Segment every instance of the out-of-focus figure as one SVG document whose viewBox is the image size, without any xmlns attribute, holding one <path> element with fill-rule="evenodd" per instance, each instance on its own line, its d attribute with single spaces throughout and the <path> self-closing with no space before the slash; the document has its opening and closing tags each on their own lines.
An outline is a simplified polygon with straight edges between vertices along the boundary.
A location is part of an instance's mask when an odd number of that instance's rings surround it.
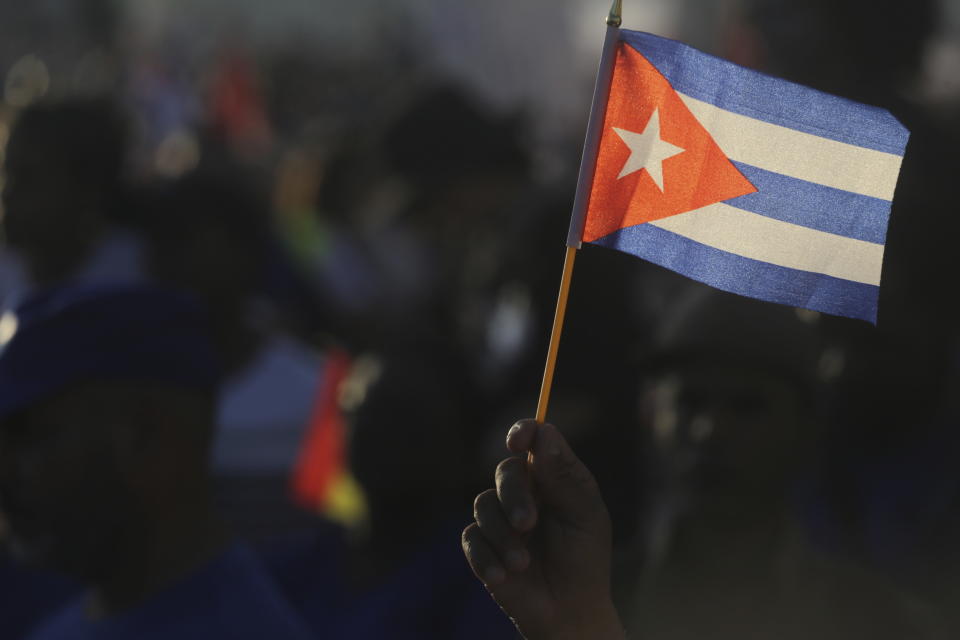
<svg viewBox="0 0 960 640">
<path fill-rule="evenodd" d="M 823 324 L 838 377 L 829 399 L 831 409 L 823 447 L 829 493 L 820 533 L 834 545 L 879 568 L 913 590 L 936 599 L 957 574 L 945 558 L 958 555 L 956 505 L 960 495 L 960 478 L 955 461 L 960 453 L 957 425 L 960 421 L 955 401 L 958 297 L 944 294 L 943 285 L 960 277 L 953 242 L 960 231 L 960 219 L 955 215 L 956 119 L 932 110 L 920 89 L 931 40 L 948 15 L 949 3 L 926 0 L 916 2 L 848 0 L 827 1 L 751 0 L 745 3 L 745 34 L 755 45 L 752 63 L 762 69 L 828 91 L 888 108 L 911 132 L 893 204 L 885 247 L 878 327 L 826 318 Z M 953 618 L 956 607 L 947 604 L 942 611 Z"/>
<path fill-rule="evenodd" d="M 5 306 L 12 306 L 32 289 L 69 281 L 88 283 L 113 283 L 132 282 L 143 278 L 142 245 L 129 223 L 135 216 L 124 196 L 122 178 L 126 147 L 125 123 L 118 110 L 106 100 L 74 99 L 65 101 L 30 105 L 16 116 L 5 151 L 2 225 L 6 243 L 22 264 L 21 280 L 3 292 Z"/>
<path fill-rule="evenodd" d="M 268 210 L 244 173 L 223 168 L 219 171 L 203 170 L 182 177 L 159 192 L 146 218 L 150 272 L 155 279 L 196 295 L 208 309 L 217 352 L 224 365 L 224 378 L 218 394 L 216 422 L 218 426 L 212 450 L 212 462 L 222 509 L 232 525 L 246 536 L 257 538 L 311 524 L 313 520 L 292 502 L 289 477 L 305 439 L 319 398 L 327 364 L 319 349 L 305 342 L 285 325 L 280 310 L 266 294 L 268 267 L 274 245 Z"/>
<path fill-rule="evenodd" d="M 73 581 L 54 572 L 25 568 L 12 558 L 7 547 L 7 531 L 0 535 L 0 618 L 3 622 L 4 633 L 9 637 L 17 639 L 22 638 L 41 621 L 53 611 L 57 609 L 78 592 L 79 588 Z"/>
<path fill-rule="evenodd" d="M 514 631 L 462 561 L 457 532 L 468 510 L 474 464 L 470 455 L 480 437 L 467 431 L 459 419 L 468 408 L 462 364 L 439 353 L 436 344 L 423 343 L 418 350 L 389 353 L 363 388 L 363 396 L 350 420 L 349 439 L 350 465 L 369 503 L 369 521 L 363 530 L 350 532 L 325 527 L 275 546 L 268 556 L 284 589 L 315 629 L 339 638 L 412 640 L 429 638 L 463 640 L 515 637 Z"/>
<path fill-rule="evenodd" d="M 0 503 L 16 555 L 25 562 L 70 574 L 90 589 L 38 627 L 30 639 L 273 637 L 306 639 L 309 635 L 250 547 L 231 541 L 212 506 L 211 486 L 207 472 L 219 369 L 204 313 L 186 297 L 159 288 L 57 288 L 32 298 L 5 319 L 14 326 L 0 355 Z"/>
<path fill-rule="evenodd" d="M 825 638 L 873 637 L 878 638 L 928 637 L 925 620 L 915 618 L 911 601 L 880 576 L 816 545 L 803 521 L 797 492 L 816 474 L 822 425 L 817 408 L 820 343 L 816 314 L 745 299 L 692 284 L 672 302 L 657 333 L 650 377 L 641 396 L 650 445 L 651 496 L 642 564 L 645 568 L 630 600 L 627 627 L 646 638 L 744 637 Z"/>
<path fill-rule="evenodd" d="M 951 319 L 956 313 L 956 299 L 941 294 L 939 283 L 957 273 L 948 239 L 958 232 L 956 216 L 950 215 L 955 164 L 948 161 L 957 142 L 955 133 L 943 126 L 921 100 L 919 88 L 927 43 L 938 25 L 940 11 L 935 0 L 913 2 L 852 0 L 797 2 L 786 0 L 751 0 L 745 3 L 741 27 L 730 33 L 727 48 L 736 55 L 738 42 L 751 41 L 750 53 L 736 56 L 737 60 L 782 77 L 841 96 L 887 108 L 912 132 L 893 203 L 884 256 L 883 284 L 880 295 L 880 334 L 910 334 L 923 350 L 942 352 L 940 341 L 956 334 Z"/>
</svg>

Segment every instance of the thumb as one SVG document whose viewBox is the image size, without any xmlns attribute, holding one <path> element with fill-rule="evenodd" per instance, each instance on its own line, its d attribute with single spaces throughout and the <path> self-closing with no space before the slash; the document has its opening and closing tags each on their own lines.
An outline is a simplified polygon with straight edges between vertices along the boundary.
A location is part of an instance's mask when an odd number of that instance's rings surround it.
<svg viewBox="0 0 960 640">
<path fill-rule="evenodd" d="M 549 508 L 555 516 L 575 524 L 589 524 L 595 522 L 597 517 L 605 515 L 606 509 L 598 486 L 592 474 L 572 450 L 563 435 L 552 424 L 544 424 L 539 426 L 531 452 L 530 463 L 531 472 L 538 489 L 541 505 Z"/>
</svg>

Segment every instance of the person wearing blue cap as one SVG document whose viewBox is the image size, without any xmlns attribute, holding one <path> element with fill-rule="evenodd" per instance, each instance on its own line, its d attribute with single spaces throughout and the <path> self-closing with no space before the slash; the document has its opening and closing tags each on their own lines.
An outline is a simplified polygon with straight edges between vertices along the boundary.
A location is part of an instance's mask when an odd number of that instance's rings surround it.
<svg viewBox="0 0 960 640">
<path fill-rule="evenodd" d="M 77 578 L 90 589 L 40 625 L 29 640 L 135 638 L 309 638 L 308 633 L 248 546 L 231 541 L 211 507 L 208 460 L 219 371 L 201 311 L 186 296 L 162 289 L 141 287 L 82 288 L 60 288 L 38 294 L 0 319 L 0 516 L 6 524 L 15 555 L 29 564 L 52 568 Z"/>
</svg>

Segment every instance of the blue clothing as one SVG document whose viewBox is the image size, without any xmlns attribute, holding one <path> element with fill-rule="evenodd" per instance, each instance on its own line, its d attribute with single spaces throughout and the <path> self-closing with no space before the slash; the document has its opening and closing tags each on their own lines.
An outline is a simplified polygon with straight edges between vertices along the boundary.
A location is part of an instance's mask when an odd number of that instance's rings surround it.
<svg viewBox="0 0 960 640">
<path fill-rule="evenodd" d="M 133 232 L 120 229 L 115 229 L 107 232 L 81 265 L 60 284 L 87 286 L 129 285 L 145 283 L 149 280 L 145 263 L 145 250 L 142 240 Z M 22 256 L 7 246 L 0 249 L 0 310 L 13 309 L 36 290 L 36 284 L 31 281 Z"/>
<path fill-rule="evenodd" d="M 281 588 L 314 631 L 325 637 L 355 640 L 506 640 L 518 637 L 516 630 L 469 569 L 460 547 L 459 527 L 443 528 L 394 572 L 370 587 L 359 589 L 351 586 L 344 560 L 347 555 L 346 541 L 339 528 L 322 526 L 299 540 L 285 539 L 264 556 L 276 576 Z"/>
<path fill-rule="evenodd" d="M 81 381 L 90 380 L 154 382 L 209 393 L 214 391 L 220 379 L 221 369 L 207 324 L 208 319 L 203 307 L 188 295 L 162 287 L 142 285 L 65 285 L 37 291 L 13 312 L 3 316 L 3 334 L 0 339 L 0 416 L 6 416 L 31 406 Z"/>
<path fill-rule="evenodd" d="M 254 552 L 247 545 L 235 544 L 215 559 L 186 578 L 133 609 L 101 620 L 91 620 L 84 614 L 85 598 L 76 599 L 34 631 L 27 640 L 219 640 L 308 640 L 314 637 L 283 597 Z"/>
<path fill-rule="evenodd" d="M 29 630 L 36 628 L 37 624 L 59 608 L 79 591 L 80 586 L 65 578 L 53 573 L 25 568 L 13 562 L 4 552 L 0 550 L 0 638 L 13 640 L 24 637 Z"/>
<path fill-rule="evenodd" d="M 324 361 L 320 354 L 292 337 L 279 333 L 264 335 L 263 344 L 247 366 L 226 378 L 221 385 L 217 413 L 217 427 L 212 457 L 214 473 L 251 476 L 272 474 L 286 477 L 295 464 L 309 424 L 320 385 Z M 280 497 L 289 504 L 289 496 L 285 493 Z"/>
</svg>

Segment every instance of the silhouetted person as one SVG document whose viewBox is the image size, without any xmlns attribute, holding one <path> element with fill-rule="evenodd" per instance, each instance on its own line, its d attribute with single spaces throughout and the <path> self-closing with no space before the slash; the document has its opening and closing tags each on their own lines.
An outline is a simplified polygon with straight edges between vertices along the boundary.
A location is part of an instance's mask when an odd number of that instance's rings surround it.
<svg viewBox="0 0 960 640">
<path fill-rule="evenodd" d="M 944 295 L 943 285 L 959 276 L 953 241 L 960 232 L 960 220 L 955 213 L 957 132 L 924 101 L 924 64 L 929 42 L 946 16 L 947 3 L 928 0 L 914 2 L 851 0 L 754 0 L 744 3 L 761 45 L 758 63 L 765 70 L 828 91 L 888 108 L 911 132 L 893 202 L 885 245 L 877 327 L 824 317 L 824 324 L 842 365 L 834 387 L 829 442 L 830 503 L 834 543 L 880 567 L 915 590 L 939 590 L 938 582 L 955 582 L 955 572 L 945 568 L 944 556 L 957 553 L 951 509 L 941 506 L 955 498 L 960 481 L 955 462 L 957 453 L 956 368 L 958 296 Z"/>
<path fill-rule="evenodd" d="M 416 352 L 391 353 L 382 363 L 381 375 L 366 388 L 365 398 L 349 422 L 349 466 L 363 490 L 369 509 L 369 522 L 349 535 L 320 527 L 300 554 L 286 550 L 287 558 L 276 566 L 284 587 L 318 632 L 326 628 L 332 637 L 360 640 L 481 640 L 514 638 L 511 628 L 465 567 L 455 537 L 466 511 L 472 442 L 476 441 L 456 418 L 464 412 L 461 364 L 437 355 L 426 343 Z"/>
<path fill-rule="evenodd" d="M 158 281 L 195 295 L 204 305 L 213 324 L 213 336 L 227 375 L 245 367 L 261 345 L 265 332 L 258 327 L 252 309 L 255 298 L 262 295 L 270 235 L 269 210 L 256 190 L 250 187 L 248 175 L 226 171 L 203 170 L 188 174 L 159 190 L 144 217 L 148 240 L 147 265 L 152 277 Z"/>
<path fill-rule="evenodd" d="M 204 169 L 185 176 L 164 188 L 154 201 L 145 225 L 149 242 L 148 263 L 154 279 L 195 295 L 205 306 L 211 319 L 214 342 L 224 369 L 217 405 L 217 434 L 212 449 L 212 468 L 217 484 L 218 501 L 231 525 L 246 537 L 256 538 L 306 525 L 311 521 L 290 499 L 290 476 L 317 401 L 325 363 L 320 350 L 297 338 L 283 321 L 278 305 L 265 296 L 265 280 L 272 249 L 269 208 L 249 185 L 245 175 L 225 167 L 220 170 Z"/>
<path fill-rule="evenodd" d="M 248 547 L 230 540 L 211 508 L 207 465 L 213 426 L 214 399 L 219 373 L 203 315 L 188 299 L 162 289 L 128 288 L 58 288 L 30 300 L 14 314 L 4 315 L 5 339 L 0 356 L 0 508 L 9 526 L 15 554 L 25 562 L 70 574 L 89 587 L 89 591 L 41 625 L 30 637 L 35 640 L 84 638 L 305 638 L 305 632 Z"/>
<path fill-rule="evenodd" d="M 3 229 L 7 245 L 14 250 L 25 268 L 26 277 L 17 290 L 7 293 L 14 298 L 5 302 L 10 306 L 32 289 L 72 280 L 89 283 L 128 282 L 142 278 L 141 249 L 137 236 L 123 224 L 135 216 L 122 196 L 122 176 L 126 147 L 126 134 L 123 118 L 113 106 L 102 100 L 74 100 L 55 103 L 38 103 L 27 108 L 15 119 L 5 151 L 3 201 L 4 208 Z"/>
<path fill-rule="evenodd" d="M 823 438 L 816 408 L 820 347 L 816 321 L 820 316 L 727 294 L 696 283 L 689 283 L 661 319 L 642 407 L 648 418 L 644 426 L 651 443 L 650 475 L 654 489 L 647 518 L 646 566 L 634 584 L 630 613 L 623 609 L 629 628 L 644 638 L 690 638 L 793 637 L 845 638 L 860 632 L 875 638 L 903 638 L 914 624 L 903 597 L 882 578 L 816 546 L 802 521 L 795 497 L 802 482 L 815 474 Z M 864 615 L 876 607 L 884 614 Z"/>
</svg>

